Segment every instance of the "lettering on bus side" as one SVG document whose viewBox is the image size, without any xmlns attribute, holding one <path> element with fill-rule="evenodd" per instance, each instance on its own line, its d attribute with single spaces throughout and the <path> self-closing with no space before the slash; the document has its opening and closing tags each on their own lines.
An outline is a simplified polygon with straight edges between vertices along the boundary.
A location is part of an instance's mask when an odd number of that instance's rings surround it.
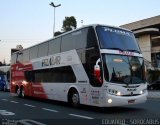
<svg viewBox="0 0 160 125">
<path fill-rule="evenodd" d="M 61 57 L 59 56 L 55 57 L 51 57 L 50 60 L 50 65 L 59 65 L 60 63 Z"/>
<path fill-rule="evenodd" d="M 42 67 L 49 66 L 49 59 L 43 59 L 42 62 Z"/>
<path fill-rule="evenodd" d="M 61 60 L 61 57 L 59 56 L 55 56 L 57 57 L 51 57 L 47 59 L 43 59 L 42 62 L 42 67 L 55 65 L 59 65 Z"/>
<path fill-rule="evenodd" d="M 112 32 L 115 33 L 128 36 L 132 37 L 132 35 L 128 32 L 123 30 L 111 28 L 105 28 L 104 31 Z"/>
<path fill-rule="evenodd" d="M 125 51 L 119 51 L 119 54 L 126 55 L 134 56 L 134 53 L 133 52 Z"/>
</svg>

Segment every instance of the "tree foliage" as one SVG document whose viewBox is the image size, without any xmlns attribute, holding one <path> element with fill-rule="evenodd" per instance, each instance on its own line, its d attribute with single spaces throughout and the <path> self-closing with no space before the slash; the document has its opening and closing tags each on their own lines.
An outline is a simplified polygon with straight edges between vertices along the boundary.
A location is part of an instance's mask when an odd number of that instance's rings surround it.
<svg viewBox="0 0 160 125">
<path fill-rule="evenodd" d="M 5 59 L 2 61 L 4 62 L 0 61 L 0 66 L 7 66 Z"/>
<path fill-rule="evenodd" d="M 57 36 L 62 34 L 62 32 L 58 31 L 54 33 L 54 36 Z"/>
<path fill-rule="evenodd" d="M 0 60 L 0 66 L 3 66 L 3 64 Z"/>
<path fill-rule="evenodd" d="M 63 24 L 62 28 L 64 32 L 66 32 L 77 28 L 77 22 L 74 16 L 70 16 L 72 17 L 65 17 L 65 20 L 63 20 Z"/>
</svg>

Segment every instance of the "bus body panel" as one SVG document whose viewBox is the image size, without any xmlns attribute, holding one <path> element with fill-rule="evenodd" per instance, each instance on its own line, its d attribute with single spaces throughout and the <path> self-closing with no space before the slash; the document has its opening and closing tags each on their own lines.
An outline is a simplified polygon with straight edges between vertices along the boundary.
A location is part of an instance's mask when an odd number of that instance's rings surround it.
<svg viewBox="0 0 160 125">
<path fill-rule="evenodd" d="M 148 93 L 146 89 L 147 85 L 148 84 L 135 84 L 128 86 L 124 84 L 120 85 L 114 84 L 113 83 L 111 84 L 105 83 L 103 89 L 104 93 L 103 98 L 101 101 L 103 102 L 102 107 L 105 106 L 109 107 L 114 106 L 120 106 L 133 104 L 144 103 L 147 99 L 147 97 Z M 121 93 L 119 96 L 113 94 L 112 91 L 117 91 Z M 109 98 L 110 99 L 112 99 L 112 103 L 108 103 Z M 142 93 L 143 91 L 143 95 Z"/>
<path fill-rule="evenodd" d="M 23 88 L 26 96 L 29 96 L 41 98 L 61 101 L 68 102 L 68 96 L 71 89 L 74 89 L 78 92 L 80 104 L 90 105 L 95 106 L 102 107 L 121 106 L 125 105 L 142 103 L 146 101 L 147 93 L 146 87 L 147 89 L 146 83 L 142 82 L 141 84 L 116 83 L 107 81 L 106 78 L 106 71 L 103 57 L 109 55 L 119 55 L 122 59 L 116 59 L 114 60 L 120 63 L 123 62 L 123 56 L 126 58 L 133 57 L 138 57 L 142 58 L 142 54 L 137 52 L 132 52 L 132 50 L 121 51 L 116 48 L 101 48 L 101 43 L 97 34 L 96 27 L 97 25 L 81 28 L 72 32 L 67 33 L 56 38 L 34 46 L 30 48 L 23 50 L 22 53 L 16 53 L 12 55 L 11 82 L 11 93 L 16 93 L 18 88 Z M 105 32 L 117 33 L 123 36 L 127 35 L 130 37 L 130 31 L 124 31 L 108 29 L 105 28 Z M 95 70 L 94 67 L 98 65 L 98 74 L 95 74 Z M 51 45 L 59 46 L 52 49 Z M 124 79 L 123 77 L 128 77 L 127 74 L 120 79 Z M 40 51 L 37 50 L 39 46 Z M 67 44 L 66 42 L 72 42 Z M 52 53 L 53 50 L 56 53 Z M 48 52 L 48 54 L 44 53 Z M 117 69 L 113 69 L 114 71 Z M 83 43 L 83 45 L 80 44 Z M 105 65 L 108 66 L 108 64 Z"/>
<path fill-rule="evenodd" d="M 148 93 L 145 93 L 145 94 L 137 96 L 133 97 L 135 96 L 125 97 L 120 97 L 106 94 L 106 99 L 102 106 L 102 107 L 106 107 L 121 106 L 130 105 L 142 103 L 146 102 Z M 112 103 L 108 103 L 108 99 L 112 99 Z"/>
</svg>

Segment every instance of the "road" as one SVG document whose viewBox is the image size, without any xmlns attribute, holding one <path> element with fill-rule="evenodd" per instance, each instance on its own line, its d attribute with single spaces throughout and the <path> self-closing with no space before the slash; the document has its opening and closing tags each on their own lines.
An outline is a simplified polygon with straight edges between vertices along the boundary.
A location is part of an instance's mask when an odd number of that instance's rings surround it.
<svg viewBox="0 0 160 125">
<path fill-rule="evenodd" d="M 144 104 L 140 104 L 129 106 L 120 107 L 106 108 L 99 108 L 86 106 L 82 106 L 79 108 L 73 108 L 71 107 L 66 103 L 51 101 L 39 100 L 41 99 L 26 98 L 24 99 L 13 96 L 11 96 L 9 92 L 0 92 L 0 120 L 1 118 L 0 124 L 5 125 L 59 125 L 63 124 L 68 125 L 91 125 L 116 124 L 140 124 L 145 123 L 150 124 L 148 123 L 160 124 L 160 99 L 150 99 Z"/>
</svg>

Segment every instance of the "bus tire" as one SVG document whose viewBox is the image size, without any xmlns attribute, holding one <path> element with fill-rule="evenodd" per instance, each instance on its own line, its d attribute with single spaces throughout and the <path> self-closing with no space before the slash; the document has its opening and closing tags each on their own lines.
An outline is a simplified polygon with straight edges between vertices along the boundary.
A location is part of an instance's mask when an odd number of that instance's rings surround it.
<svg viewBox="0 0 160 125">
<path fill-rule="evenodd" d="M 21 97 L 21 92 L 20 88 L 17 88 L 16 93 L 18 97 Z"/>
<path fill-rule="evenodd" d="M 23 87 L 21 87 L 21 97 L 24 98 L 25 97 L 25 93 Z"/>
<path fill-rule="evenodd" d="M 73 89 L 69 95 L 69 102 L 71 105 L 72 106 L 76 108 L 80 106 L 80 101 L 78 92 L 74 89 L 74 91 Z"/>
</svg>

